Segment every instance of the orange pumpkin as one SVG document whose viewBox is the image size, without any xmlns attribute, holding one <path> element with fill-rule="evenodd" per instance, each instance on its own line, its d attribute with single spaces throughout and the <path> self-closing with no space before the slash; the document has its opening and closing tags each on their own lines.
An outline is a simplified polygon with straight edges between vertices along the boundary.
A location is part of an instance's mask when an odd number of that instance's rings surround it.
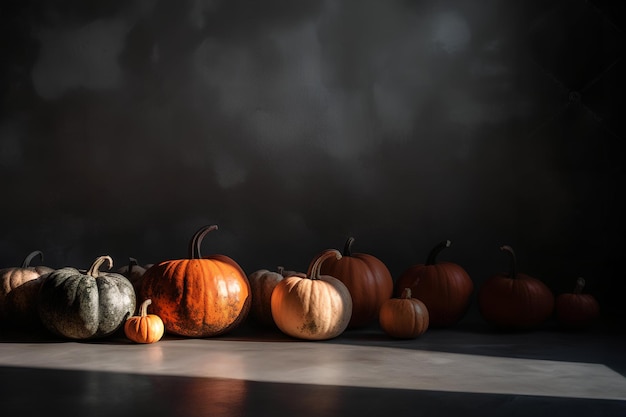
<svg viewBox="0 0 626 417">
<path fill-rule="evenodd" d="M 322 264 L 320 274 L 333 276 L 343 282 L 350 292 L 353 304 L 352 315 L 348 328 L 356 328 L 366 326 L 378 320 L 380 306 L 387 300 L 391 298 L 393 290 L 393 279 L 390 272 L 384 263 L 373 255 L 362 253 L 352 253 L 351 248 L 355 240 L 352 236 L 346 240 L 341 259 L 329 258 Z"/>
<path fill-rule="evenodd" d="M 153 312 L 163 320 L 167 332 L 187 337 L 210 337 L 225 333 L 235 328 L 244 321 L 249 311 L 251 302 L 250 287 L 246 274 L 234 260 L 227 256 L 218 254 L 202 257 L 200 251 L 202 240 L 207 233 L 217 229 L 217 225 L 203 227 L 194 234 L 189 246 L 190 250 L 189 259 L 170 260 L 161 262 L 148 269 L 143 276 L 140 293 L 141 299 L 150 299 L 154 302 Z"/>
<path fill-rule="evenodd" d="M 429 312 L 425 304 L 421 301 L 412 297 L 411 288 L 405 288 L 400 297 L 387 300 L 381 307 L 379 321 L 382 330 L 388 335 L 395 338 L 406 339 L 410 339 L 415 338 L 425 333 L 429 326 Z"/>
<path fill-rule="evenodd" d="M 517 272 L 517 261 L 515 253 L 511 247 L 504 245 L 500 249 L 510 255 L 510 269 L 508 274 L 495 274 L 484 282 L 478 293 L 478 301 L 480 313 L 486 321 L 495 327 L 506 329 L 530 329 L 538 326 L 548 319 L 554 309 L 554 296 L 550 289 L 541 281 L 528 275 Z"/>
<path fill-rule="evenodd" d="M 271 310 L 274 321 L 281 331 L 292 337 L 309 340 L 322 340 L 334 338 L 344 332 L 348 325 L 352 312 L 352 300 L 348 289 L 342 282 L 332 276 L 320 275 L 320 268 L 324 260 L 334 257 L 341 258 L 341 252 L 332 249 L 323 252 L 312 262 L 307 275 L 303 277 L 298 275 L 286 277 L 276 285 L 271 297 Z"/>
<path fill-rule="evenodd" d="M 154 343 L 160 340 L 164 334 L 164 323 L 158 315 L 147 313 L 147 308 L 152 302 L 149 298 L 140 305 L 138 316 L 132 316 L 127 319 L 124 325 L 124 332 L 127 338 L 137 343 L 149 344 Z"/>
<path fill-rule="evenodd" d="M 40 251 L 33 251 L 25 257 L 21 267 L 11 267 L 0 270 L 0 321 L 7 321 L 8 324 L 13 325 L 33 324 L 39 321 L 37 309 L 37 299 L 39 290 L 44 279 L 54 269 L 44 266 L 30 266 L 31 261 L 37 256 L 43 262 L 43 253 Z"/>
<path fill-rule="evenodd" d="M 435 246 L 429 254 L 425 264 L 417 264 L 410 267 L 398 278 L 395 284 L 395 296 L 400 297 L 405 288 L 410 288 L 414 296 L 423 302 L 429 310 L 430 327 L 447 327 L 455 324 L 463 318 L 467 311 L 469 306 L 474 287 L 473 282 L 464 268 L 454 262 L 437 262 L 436 257 L 443 249 L 448 248 L 451 244 L 450 240 L 446 240 Z"/>
<path fill-rule="evenodd" d="M 600 316 L 600 307 L 596 298 L 590 294 L 583 294 L 582 292 L 586 284 L 583 277 L 578 278 L 573 292 L 569 293 L 563 293 L 557 296 L 555 304 L 556 317 L 558 322 L 564 327 L 572 329 L 580 329 L 588 327 L 594 323 Z"/>
</svg>

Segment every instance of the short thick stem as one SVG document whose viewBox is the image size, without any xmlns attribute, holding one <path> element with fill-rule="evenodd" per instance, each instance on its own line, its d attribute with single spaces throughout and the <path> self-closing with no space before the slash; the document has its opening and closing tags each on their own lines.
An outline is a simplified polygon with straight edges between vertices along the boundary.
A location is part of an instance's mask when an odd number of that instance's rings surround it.
<svg viewBox="0 0 626 417">
<path fill-rule="evenodd" d="M 503 251 L 507 252 L 510 256 L 510 263 L 509 274 L 510 278 L 511 278 L 515 279 L 517 274 L 517 262 L 516 255 L 514 251 L 511 246 L 505 245 L 503 245 L 500 249 Z"/>
<path fill-rule="evenodd" d="M 42 252 L 38 250 L 32 252 L 28 255 L 27 255 L 22 264 L 22 268 L 27 268 L 30 266 L 30 262 L 37 256 L 39 256 L 41 262 L 43 262 L 43 252 Z"/>
<path fill-rule="evenodd" d="M 200 259 L 202 258 L 200 249 L 202 241 L 205 235 L 210 232 L 218 229 L 218 225 L 209 225 L 203 227 L 196 232 L 192 238 L 189 247 L 189 259 Z"/>
<path fill-rule="evenodd" d="M 334 257 L 338 260 L 342 258 L 341 254 L 338 250 L 334 249 L 328 249 L 320 254 L 315 260 L 311 266 L 306 277 L 313 280 L 320 279 L 320 270 L 322 265 L 325 260 Z"/>
<path fill-rule="evenodd" d="M 412 298 L 412 292 L 410 288 L 404 288 L 404 289 L 402 293 L 400 298 L 403 299 L 408 299 Z"/>
<path fill-rule="evenodd" d="M 586 284 L 585 279 L 581 277 L 579 277 L 576 282 L 576 285 L 573 291 L 574 294 L 581 294 Z"/>
<path fill-rule="evenodd" d="M 450 247 L 451 243 L 451 241 L 450 240 L 446 240 L 441 242 L 434 247 L 429 254 L 426 263 L 426 265 L 434 265 L 436 262 L 436 258 L 441 251 L 446 248 Z"/>
</svg>

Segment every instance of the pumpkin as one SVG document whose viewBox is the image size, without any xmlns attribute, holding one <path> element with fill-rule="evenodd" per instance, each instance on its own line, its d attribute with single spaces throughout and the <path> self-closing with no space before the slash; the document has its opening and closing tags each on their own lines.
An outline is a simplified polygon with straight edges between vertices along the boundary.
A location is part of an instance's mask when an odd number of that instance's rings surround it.
<svg viewBox="0 0 626 417">
<path fill-rule="evenodd" d="M 204 257 L 201 254 L 201 244 L 206 234 L 217 229 L 217 225 L 203 226 L 193 235 L 189 247 L 189 259 L 168 260 L 158 263 L 149 268 L 143 276 L 140 293 L 141 299 L 150 299 L 154 302 L 152 312 L 162 318 L 167 332 L 188 337 L 211 337 L 225 333 L 237 327 L 247 317 L 251 303 L 251 289 L 246 274 L 236 261 L 225 255 L 216 254 Z"/>
<path fill-rule="evenodd" d="M 42 285 L 38 297 L 38 310 L 42 323 L 48 330 L 57 335 L 72 339 L 88 339 L 105 337 L 114 333 L 123 326 L 125 320 L 135 312 L 136 304 L 136 296 L 132 285 L 128 279 L 119 274 L 111 272 L 102 272 L 98 270 L 105 261 L 109 270 L 114 265 L 111 256 L 99 256 L 85 273 L 74 268 L 68 267 L 56 270 L 50 273 Z"/>
<path fill-rule="evenodd" d="M 510 265 L 509 272 L 496 274 L 485 281 L 478 292 L 478 302 L 481 315 L 489 323 L 497 328 L 508 329 L 531 329 L 537 327 L 549 318 L 554 309 L 554 296 L 550 289 L 541 281 L 528 275 L 517 272 L 517 261 L 515 253 L 510 246 L 506 245 L 499 248 L 510 256 Z"/>
<path fill-rule="evenodd" d="M 284 268 L 279 266 L 276 273 L 267 269 L 261 269 L 251 273 L 248 277 L 251 290 L 251 301 L 250 318 L 254 320 L 258 323 L 264 326 L 274 326 L 274 321 L 271 312 L 271 296 L 274 289 L 278 283 L 284 279 L 283 273 Z"/>
<path fill-rule="evenodd" d="M 355 241 L 354 237 L 349 237 L 345 243 L 341 259 L 329 258 L 322 264 L 320 274 L 334 276 L 346 285 L 352 297 L 352 316 L 348 328 L 355 328 L 362 327 L 373 323 L 378 319 L 380 306 L 392 296 L 394 283 L 390 272 L 384 263 L 373 255 L 362 253 L 352 253 L 351 247 Z"/>
<path fill-rule="evenodd" d="M 116 272 L 126 277 L 130 281 L 134 288 L 136 293 L 138 293 L 140 288 L 141 280 L 143 276 L 148 268 L 148 266 L 140 266 L 135 258 L 129 257 L 129 261 L 127 265 L 118 269 Z"/>
<path fill-rule="evenodd" d="M 274 321 L 279 329 L 284 333 L 295 338 L 310 340 L 324 340 L 333 338 L 343 333 L 347 327 L 352 313 L 352 300 L 348 289 L 341 281 L 334 277 L 326 275 L 320 275 L 321 264 L 327 259 L 334 257 L 341 258 L 341 252 L 331 249 L 323 252 L 313 260 L 305 277 L 297 275 L 286 277 L 275 286 L 271 298 L 271 310 Z"/>
<path fill-rule="evenodd" d="M 410 267 L 402 273 L 396 282 L 394 292 L 396 297 L 400 297 L 405 288 L 410 288 L 415 297 L 422 301 L 429 310 L 429 323 L 431 327 L 445 327 L 454 325 L 463 318 L 469 307 L 474 287 L 473 281 L 464 268 L 454 262 L 437 262 L 436 258 L 443 249 L 450 247 L 452 241 L 446 240 L 438 244 L 430 251 L 425 264 L 417 264 Z"/>
<path fill-rule="evenodd" d="M 557 296 L 555 304 L 556 317 L 559 324 L 566 328 L 575 329 L 580 329 L 588 327 L 594 323 L 600 316 L 600 307 L 596 298 L 592 295 L 582 293 L 586 283 L 584 278 L 580 277 L 576 280 L 576 285 L 571 293 L 563 293 Z"/>
<path fill-rule="evenodd" d="M 30 266 L 31 261 L 37 256 L 43 262 L 43 253 L 40 251 L 33 251 L 25 257 L 21 267 L 11 267 L 0 270 L 0 321 L 5 322 L 10 325 L 27 325 L 32 324 L 38 321 L 37 306 L 37 295 L 42 282 L 53 269 L 46 266 Z"/>
<path fill-rule="evenodd" d="M 421 301 L 412 297 L 412 293 L 410 288 L 405 288 L 399 298 L 392 298 L 384 302 L 380 308 L 379 323 L 383 331 L 388 335 L 395 338 L 406 339 L 411 339 L 416 338 L 426 332 L 429 326 L 429 312 L 425 304 Z"/>
<path fill-rule="evenodd" d="M 142 301 L 139 310 L 139 315 L 129 317 L 124 324 L 124 332 L 127 338 L 137 343 L 141 343 L 148 344 L 158 342 L 163 336 L 165 331 L 163 322 L 158 315 L 147 313 L 147 307 L 153 302 L 149 299 Z"/>
</svg>

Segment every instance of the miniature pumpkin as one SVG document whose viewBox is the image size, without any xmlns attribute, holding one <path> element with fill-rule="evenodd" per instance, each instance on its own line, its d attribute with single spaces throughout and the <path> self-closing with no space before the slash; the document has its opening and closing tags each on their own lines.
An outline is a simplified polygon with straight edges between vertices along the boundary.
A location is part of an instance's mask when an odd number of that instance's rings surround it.
<svg viewBox="0 0 626 417">
<path fill-rule="evenodd" d="M 551 291 L 542 281 L 522 273 L 517 272 L 517 261 L 515 253 L 510 246 L 504 245 L 500 249 L 510 255 L 510 269 L 508 274 L 496 274 L 485 281 L 478 292 L 478 301 L 480 313 L 487 322 L 496 327 L 506 329 L 531 329 L 543 323 L 552 314 L 554 307 L 554 297 Z"/>
<path fill-rule="evenodd" d="M 30 266 L 31 261 L 37 256 L 43 262 L 43 253 L 40 251 L 33 251 L 25 257 L 21 267 L 11 267 L 0 270 L 0 321 L 5 321 L 11 325 L 27 325 L 38 321 L 37 306 L 37 295 L 42 282 L 45 278 L 54 269 L 44 266 Z"/>
<path fill-rule="evenodd" d="M 138 316 L 132 316 L 127 319 L 124 325 L 124 332 L 127 338 L 137 343 L 141 343 L 148 344 L 158 342 L 163 336 L 165 331 L 163 322 L 158 315 L 147 313 L 147 308 L 152 302 L 149 298 L 140 305 Z"/>
<path fill-rule="evenodd" d="M 344 283 L 350 292 L 352 299 L 352 316 L 348 328 L 362 327 L 372 323 L 378 319 L 380 306 L 387 300 L 391 298 L 394 284 L 391 274 L 385 264 L 373 255 L 361 253 L 352 253 L 351 249 L 355 239 L 350 236 L 345 243 L 341 259 L 329 258 L 322 264 L 320 274 L 333 276 Z"/>
<path fill-rule="evenodd" d="M 279 266 L 275 272 L 265 269 L 261 269 L 252 273 L 248 277 L 251 290 L 251 302 L 250 317 L 258 323 L 265 326 L 274 326 L 274 321 L 271 312 L 271 296 L 274 289 L 278 283 L 284 279 L 283 272 L 284 268 Z"/>
<path fill-rule="evenodd" d="M 147 266 L 140 266 L 135 258 L 130 257 L 127 265 L 118 269 L 116 272 L 126 277 L 130 281 L 134 288 L 136 293 L 138 293 L 141 285 L 141 280 L 143 276 L 148 268 Z"/>
<path fill-rule="evenodd" d="M 136 304 L 136 297 L 132 285 L 128 279 L 119 274 L 109 272 L 105 273 L 98 270 L 105 261 L 110 269 L 114 263 L 110 256 L 100 256 L 94 262 L 90 268 L 84 273 L 74 268 L 67 267 L 51 272 L 43 283 L 39 293 L 39 303 L 38 307 L 39 315 L 44 326 L 54 334 L 73 339 L 86 339 L 106 337 L 112 334 L 122 327 L 126 319 L 135 312 Z"/>
<path fill-rule="evenodd" d="M 233 329 L 246 319 L 251 303 L 251 290 L 246 274 L 234 260 L 224 255 L 217 254 L 203 257 L 200 252 L 202 240 L 207 233 L 217 229 L 217 225 L 203 227 L 194 234 L 189 246 L 189 259 L 170 260 L 158 263 L 147 270 L 143 277 L 140 293 L 141 299 L 153 299 L 153 313 L 161 317 L 164 323 L 166 331 L 178 335 L 192 337 L 208 337 L 220 335 Z"/>
<path fill-rule="evenodd" d="M 399 298 L 393 298 L 388 300 L 383 303 L 380 309 L 379 323 L 383 331 L 388 335 L 395 338 L 406 339 L 410 339 L 415 338 L 425 333 L 429 326 L 429 312 L 425 304 L 421 301 L 412 297 L 412 293 L 410 288 L 405 288 Z"/>
<path fill-rule="evenodd" d="M 451 244 L 450 240 L 442 241 L 432 249 L 428 256 L 425 264 L 419 264 L 409 267 L 397 280 L 395 286 L 395 294 L 398 298 L 405 288 L 410 288 L 413 295 L 425 304 L 429 312 L 429 323 L 431 327 L 447 327 L 455 324 L 463 318 L 469 307 L 472 293 L 474 288 L 472 280 L 464 268 L 454 262 L 437 262 L 436 257 L 443 249 L 448 248 Z"/>
<path fill-rule="evenodd" d="M 312 263 L 305 277 L 297 276 L 286 277 L 275 286 L 271 299 L 271 310 L 274 321 L 280 330 L 286 334 L 295 338 L 310 340 L 322 340 L 334 338 L 344 332 L 348 325 L 352 312 L 352 300 L 348 289 L 342 282 L 332 276 L 320 275 L 321 264 L 327 259 L 334 257 L 338 259 L 342 256 L 339 251 L 333 249 L 322 252 Z"/>
<path fill-rule="evenodd" d="M 581 277 L 577 279 L 576 285 L 572 293 L 563 293 L 557 296 L 555 304 L 556 317 L 558 322 L 564 327 L 574 329 L 580 329 L 588 327 L 596 321 L 600 316 L 600 307 L 596 298 L 590 294 L 583 294 L 582 292 L 586 284 L 584 278 Z"/>
</svg>

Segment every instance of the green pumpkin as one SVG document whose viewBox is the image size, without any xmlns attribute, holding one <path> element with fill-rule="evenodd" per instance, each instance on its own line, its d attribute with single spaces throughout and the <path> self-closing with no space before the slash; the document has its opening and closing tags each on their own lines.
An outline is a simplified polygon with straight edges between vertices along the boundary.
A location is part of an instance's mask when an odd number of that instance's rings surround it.
<svg viewBox="0 0 626 417">
<path fill-rule="evenodd" d="M 41 321 L 46 328 L 57 335 L 73 339 L 88 339 L 105 337 L 114 333 L 123 326 L 125 320 L 135 312 L 136 304 L 136 296 L 132 285 L 128 279 L 118 273 L 101 273 L 98 268 L 106 261 L 110 270 L 113 263 L 109 256 L 101 256 L 95 260 L 90 269 L 86 273 L 73 268 L 62 268 L 51 273 L 41 286 L 38 302 L 38 310 Z"/>
</svg>

